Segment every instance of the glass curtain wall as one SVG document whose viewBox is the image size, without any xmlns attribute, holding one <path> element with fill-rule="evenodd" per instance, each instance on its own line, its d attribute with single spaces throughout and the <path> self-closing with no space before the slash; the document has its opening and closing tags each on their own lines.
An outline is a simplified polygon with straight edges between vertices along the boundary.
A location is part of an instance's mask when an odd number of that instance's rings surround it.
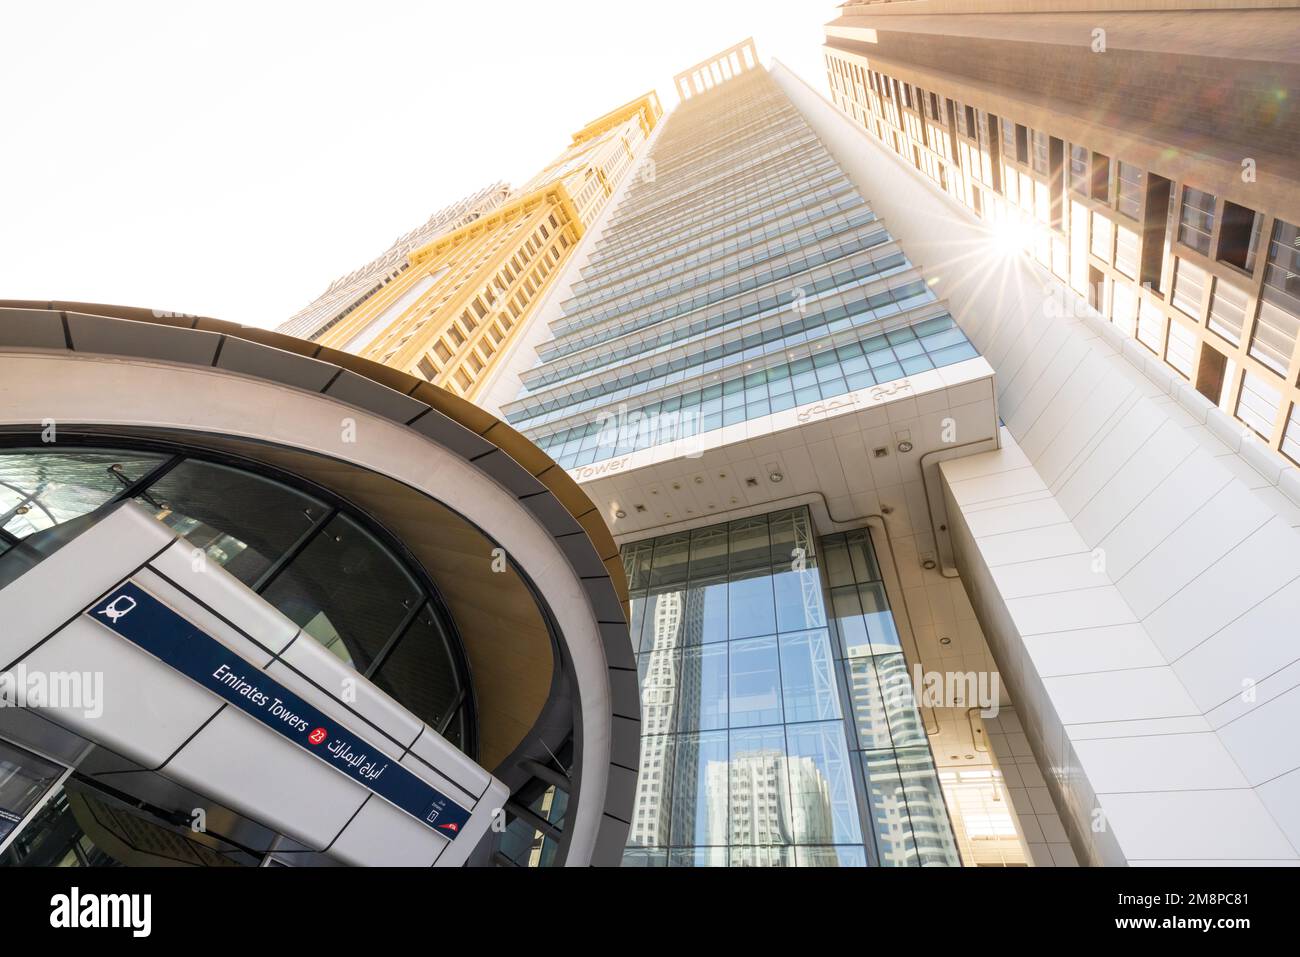
<svg viewBox="0 0 1300 957">
<path fill-rule="evenodd" d="M 870 863 L 907 865 L 957 862 L 915 852 L 924 844 L 906 813 L 908 797 L 917 789 L 916 754 L 878 745 L 868 750 L 856 730 L 862 703 L 848 694 L 862 661 L 873 665 L 875 654 L 864 653 L 860 638 L 873 628 L 892 635 L 894 624 L 884 601 L 872 611 L 829 615 L 820 569 L 824 560 L 807 509 L 800 508 L 672 534 L 626 546 L 623 553 L 631 590 L 631 630 L 641 686 L 643 732 L 638 792 L 624 864 L 643 866 L 864 866 Z M 913 704 L 912 726 L 920 732 L 920 750 L 930 754 Z M 896 703 L 898 721 L 906 708 Z"/>
<path fill-rule="evenodd" d="M 825 536 L 819 542 L 830 595 L 832 624 L 836 635 L 837 673 L 843 677 L 851 714 L 850 748 L 864 775 L 870 823 L 880 866 L 958 866 L 958 854 L 926 733 L 913 692 L 914 688 L 868 531 L 861 529 Z"/>
</svg>

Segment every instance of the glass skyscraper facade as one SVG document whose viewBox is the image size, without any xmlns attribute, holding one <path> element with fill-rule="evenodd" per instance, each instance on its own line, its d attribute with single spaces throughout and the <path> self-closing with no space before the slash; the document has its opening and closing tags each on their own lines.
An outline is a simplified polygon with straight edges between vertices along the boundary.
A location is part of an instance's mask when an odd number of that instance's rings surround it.
<svg viewBox="0 0 1300 957">
<path fill-rule="evenodd" d="M 622 550 L 631 592 L 631 628 L 642 695 L 642 741 L 638 788 L 625 864 L 641 866 L 886 866 L 957 865 L 957 855 L 932 759 L 869 536 L 864 529 L 815 540 L 810 513 L 801 507 L 661 536 L 628 545 Z"/>
<path fill-rule="evenodd" d="M 776 81 L 760 66 L 730 76 L 725 88 L 687 99 L 666 119 L 641 168 L 605 224 L 538 352 L 540 362 L 520 375 L 524 390 L 503 412 L 562 466 L 572 469 L 742 423 L 761 431 L 768 416 L 873 389 L 977 356 L 973 346 Z M 726 522 L 709 515 L 692 528 L 630 541 L 622 547 L 631 595 L 631 640 L 637 665 L 642 711 L 639 775 L 624 864 L 642 866 L 907 866 L 960 864 L 939 780 L 870 537 L 864 528 L 819 538 L 809 509 L 775 507 Z"/>
<path fill-rule="evenodd" d="M 524 392 L 504 408 L 506 418 L 567 469 L 888 382 L 971 358 L 977 352 L 794 106 L 760 67 L 730 80 L 725 94 L 693 98 L 676 108 L 609 223 L 539 352 L 541 363 L 522 375 Z M 640 427 L 611 429 L 612 417 Z"/>
</svg>

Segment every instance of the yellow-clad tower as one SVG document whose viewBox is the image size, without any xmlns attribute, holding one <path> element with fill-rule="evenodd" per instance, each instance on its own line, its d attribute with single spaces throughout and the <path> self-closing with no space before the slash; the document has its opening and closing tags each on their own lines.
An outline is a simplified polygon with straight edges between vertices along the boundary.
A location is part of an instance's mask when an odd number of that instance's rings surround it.
<svg viewBox="0 0 1300 957">
<path fill-rule="evenodd" d="M 317 338 L 321 344 L 369 358 L 424 378 L 470 400 L 566 262 L 584 232 L 602 210 L 663 113 L 653 91 L 602 116 L 572 135 L 571 143 L 559 157 L 498 206 L 410 251 L 401 272 L 345 315 L 332 322 Z"/>
</svg>

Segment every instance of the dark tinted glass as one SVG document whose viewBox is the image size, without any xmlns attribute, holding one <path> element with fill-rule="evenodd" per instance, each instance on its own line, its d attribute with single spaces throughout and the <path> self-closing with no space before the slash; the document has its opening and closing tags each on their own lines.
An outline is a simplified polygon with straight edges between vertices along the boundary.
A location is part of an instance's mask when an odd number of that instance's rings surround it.
<svg viewBox="0 0 1300 957">
<path fill-rule="evenodd" d="M 435 729 L 440 728 L 447 715 L 458 703 L 460 688 L 450 650 L 430 611 L 426 607 L 403 636 L 396 647 L 382 663 L 372 681 Z M 454 739 L 459 733 L 459 726 L 454 722 L 447 728 L 447 736 Z"/>
<path fill-rule="evenodd" d="M 325 506 L 309 496 L 257 475 L 207 462 L 186 460 L 162 476 L 137 501 L 242 582 L 251 585 L 326 512 Z"/>
<path fill-rule="evenodd" d="M 262 597 L 345 662 L 364 672 L 421 597 L 418 587 L 406 569 L 368 533 L 347 517 L 339 514 L 271 583 Z"/>
</svg>

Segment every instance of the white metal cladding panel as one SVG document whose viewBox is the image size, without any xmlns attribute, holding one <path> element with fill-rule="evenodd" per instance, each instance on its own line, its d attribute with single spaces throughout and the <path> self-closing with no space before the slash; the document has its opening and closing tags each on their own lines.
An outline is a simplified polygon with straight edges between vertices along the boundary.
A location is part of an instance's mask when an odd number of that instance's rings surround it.
<svg viewBox="0 0 1300 957">
<path fill-rule="evenodd" d="M 222 703 L 155 658 L 87 618 L 79 615 L 57 634 L 21 661 L 29 673 L 102 676 L 102 700 L 92 709 L 80 707 L 43 707 L 41 714 L 87 739 L 99 743 L 147 768 L 158 767 L 222 707 Z"/>
<path fill-rule="evenodd" d="M 1158 746 L 1172 730 L 1167 725 L 1201 712 L 1149 626 L 1140 621 L 1093 552 L 1079 536 L 1058 545 L 1059 556 L 1034 556 L 1033 536 L 1045 519 L 1040 499 L 1006 500 L 987 497 L 1000 475 L 1021 477 L 1025 467 L 1009 435 L 1003 450 L 942 464 L 960 569 L 1019 709 L 1032 718 L 1029 727 L 1041 760 L 1058 771 L 1054 786 L 1073 818 L 1074 839 L 1094 862 L 1202 859 L 1225 853 L 1232 859 L 1296 860 L 1295 851 L 1284 834 L 1291 829 L 1281 803 L 1253 793 L 1240 765 L 1243 755 L 1201 715 L 1194 733 L 1180 738 L 1178 749 Z M 1234 818 L 1208 829 L 1193 818 L 1206 801 L 1231 808 Z M 1109 831 L 1100 837 L 1090 827 L 1095 812 L 1103 813 Z M 1156 829 L 1149 824 L 1163 810 L 1169 817 Z"/>
</svg>

